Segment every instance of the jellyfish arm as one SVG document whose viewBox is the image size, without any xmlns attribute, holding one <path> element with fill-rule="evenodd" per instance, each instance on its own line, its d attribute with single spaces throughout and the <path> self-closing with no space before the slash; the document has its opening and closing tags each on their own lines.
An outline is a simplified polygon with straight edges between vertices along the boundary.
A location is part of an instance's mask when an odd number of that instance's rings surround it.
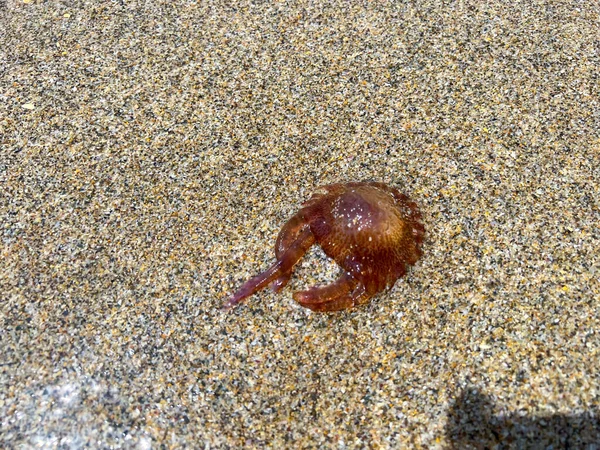
<svg viewBox="0 0 600 450">
<path fill-rule="evenodd" d="M 304 231 L 309 230 L 309 226 L 306 222 L 301 214 L 296 214 L 283 226 L 277 238 L 275 246 L 275 254 L 277 259 L 280 260 L 287 251 L 292 247 L 296 245 L 300 236 Z M 274 292 L 278 292 L 285 287 L 288 283 L 292 274 L 291 269 L 273 280 L 270 285 L 270 289 Z"/>
<path fill-rule="evenodd" d="M 308 308 L 314 311 L 325 312 L 342 310 L 365 302 L 371 295 L 366 293 L 365 286 L 353 277 L 349 272 L 345 272 L 339 279 L 330 284 L 322 286 L 316 286 L 303 291 L 294 293 L 293 298 L 302 306 Z"/>
<path fill-rule="evenodd" d="M 277 261 L 265 271 L 255 276 L 242 285 L 224 305 L 221 309 L 228 310 L 232 308 L 248 297 L 272 283 L 280 287 L 287 282 L 295 265 L 299 260 L 314 243 L 315 239 L 308 226 L 289 226 L 290 233 L 296 237 L 292 241 L 290 237 L 283 240 L 285 243 L 285 250 L 277 254 Z M 282 233 L 286 230 L 287 224 L 283 228 Z"/>
</svg>

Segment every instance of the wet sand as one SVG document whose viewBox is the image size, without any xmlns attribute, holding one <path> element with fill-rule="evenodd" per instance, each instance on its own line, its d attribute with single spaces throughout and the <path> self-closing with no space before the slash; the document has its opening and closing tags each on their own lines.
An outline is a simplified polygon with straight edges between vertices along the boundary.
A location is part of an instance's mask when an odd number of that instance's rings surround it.
<svg viewBox="0 0 600 450">
<path fill-rule="evenodd" d="M 0 447 L 19 448 L 481 448 L 503 442 L 507 449 L 549 443 L 560 449 L 600 441 L 600 254 L 600 10 L 596 2 L 286 2 L 258 4 L 247 2 L 83 2 L 76 4 L 6 0 L 0 8 Z M 420 204 L 427 232 L 423 258 L 395 286 L 363 307 L 334 314 L 314 314 L 293 302 L 292 291 L 337 277 L 337 267 L 315 246 L 301 262 L 290 285 L 278 294 L 263 290 L 229 313 L 218 309 L 241 283 L 274 261 L 273 246 L 280 227 L 321 184 L 359 180 L 383 181 L 396 187 Z"/>
</svg>

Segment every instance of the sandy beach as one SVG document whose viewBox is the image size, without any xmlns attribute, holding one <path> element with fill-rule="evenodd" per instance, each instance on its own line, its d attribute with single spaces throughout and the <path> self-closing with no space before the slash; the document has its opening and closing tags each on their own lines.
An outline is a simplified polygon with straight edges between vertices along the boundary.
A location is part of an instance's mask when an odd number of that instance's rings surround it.
<svg viewBox="0 0 600 450">
<path fill-rule="evenodd" d="M 600 5 L 593 1 L 267 1 L 64 2 L 33 0 L 0 0 L 0 448 L 405 449 L 600 448 Z M 274 245 L 279 230 L 320 185 L 365 180 L 386 182 L 418 203 L 426 230 L 422 259 L 395 286 L 361 307 L 336 313 L 316 314 L 294 303 L 292 292 L 338 278 L 338 267 L 315 245 L 298 265 L 289 286 L 277 294 L 265 289 L 227 313 L 219 308 L 242 283 L 274 262 Z"/>
</svg>

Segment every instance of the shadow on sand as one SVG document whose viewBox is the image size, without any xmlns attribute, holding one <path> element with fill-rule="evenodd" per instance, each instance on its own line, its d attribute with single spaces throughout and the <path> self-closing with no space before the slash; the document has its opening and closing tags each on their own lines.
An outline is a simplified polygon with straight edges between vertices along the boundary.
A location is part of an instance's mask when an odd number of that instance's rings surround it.
<svg viewBox="0 0 600 450">
<path fill-rule="evenodd" d="M 553 449 L 571 449 L 600 450 L 600 409 L 572 415 L 555 414 L 546 416 L 525 416 L 515 413 L 499 416 L 492 415 L 493 405 L 489 399 L 474 388 L 467 388 L 457 398 L 450 410 L 446 429 L 446 433 L 451 449 L 463 450 L 472 449 Z"/>
</svg>

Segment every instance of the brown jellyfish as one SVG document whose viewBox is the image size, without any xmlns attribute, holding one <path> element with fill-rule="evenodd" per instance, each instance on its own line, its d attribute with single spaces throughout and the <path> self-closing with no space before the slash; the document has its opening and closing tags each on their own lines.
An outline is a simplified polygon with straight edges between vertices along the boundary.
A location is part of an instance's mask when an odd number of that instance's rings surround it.
<svg viewBox="0 0 600 450">
<path fill-rule="evenodd" d="M 268 285 L 277 293 L 289 282 L 294 266 L 315 242 L 321 246 L 326 255 L 333 259 L 344 271 L 339 279 L 329 285 L 317 286 L 293 294 L 293 298 L 301 305 L 315 311 L 337 311 L 365 303 L 376 294 L 393 286 L 397 279 L 406 274 L 406 265 L 413 265 L 422 254 L 421 247 L 425 232 L 418 206 L 406 196 L 388 185 L 376 182 L 355 182 L 344 184 L 334 184 L 321 187 L 283 227 L 278 236 L 275 246 L 276 261 L 270 268 L 247 281 L 224 305 L 223 309 L 229 309 Z"/>
</svg>

